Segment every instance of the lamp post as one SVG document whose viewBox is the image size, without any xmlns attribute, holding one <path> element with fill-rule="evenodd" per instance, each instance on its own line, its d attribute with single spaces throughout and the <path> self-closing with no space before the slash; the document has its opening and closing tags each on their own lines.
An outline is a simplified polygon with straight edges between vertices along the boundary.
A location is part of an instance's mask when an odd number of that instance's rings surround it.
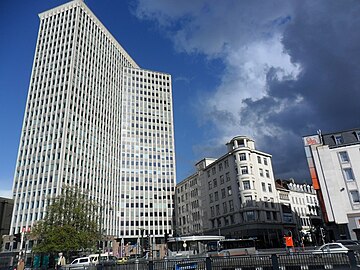
<svg viewBox="0 0 360 270">
<path fill-rule="evenodd" d="M 105 204 L 99 205 L 99 229 L 100 233 L 99 240 L 99 247 L 98 251 L 99 255 L 98 261 L 100 262 L 101 257 L 101 253 L 104 253 L 103 247 L 104 245 L 104 232 L 105 228 L 103 225 L 104 221 L 105 223 L 106 218 L 110 218 L 109 217 L 110 210 L 112 213 L 113 209 L 108 202 L 107 204 Z M 108 214 L 105 218 L 105 214 L 104 211 L 105 211 L 105 213 L 108 208 L 107 214 L 108 212 Z M 108 241 L 108 238 L 106 238 L 106 241 Z"/>
<path fill-rule="evenodd" d="M 140 235 L 141 239 L 140 237 L 140 243 L 141 247 L 140 251 L 141 257 L 143 256 L 143 252 L 144 248 L 143 249 L 144 243 L 144 238 L 143 240 L 144 234 L 145 229 L 143 228 L 138 228 L 140 231 L 141 232 Z"/>
<path fill-rule="evenodd" d="M 100 212 L 99 219 L 99 233 L 100 231 L 99 239 L 98 254 L 99 252 L 98 263 L 100 263 L 101 255 L 102 238 L 103 234 L 102 229 L 103 213 L 103 210 L 101 206 L 100 205 L 99 214 Z"/>
</svg>

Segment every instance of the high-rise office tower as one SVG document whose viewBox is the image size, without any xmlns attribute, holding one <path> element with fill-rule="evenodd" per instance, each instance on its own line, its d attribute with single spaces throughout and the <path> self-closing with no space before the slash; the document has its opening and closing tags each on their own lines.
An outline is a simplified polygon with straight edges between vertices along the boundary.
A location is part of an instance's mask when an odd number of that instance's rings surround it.
<svg viewBox="0 0 360 270">
<path fill-rule="evenodd" d="M 99 212 L 103 217 L 102 225 L 108 235 L 124 238 L 137 238 L 140 229 L 144 234 L 159 237 L 171 232 L 172 204 L 172 196 L 176 182 L 171 78 L 170 74 L 141 69 L 82 1 L 75 0 L 40 14 L 40 24 L 19 149 L 13 185 L 14 209 L 11 226 L 11 234 L 17 233 L 25 228 L 31 227 L 36 221 L 43 218 L 46 212 L 47 198 L 57 196 L 65 185 L 77 186 L 99 205 Z"/>
</svg>

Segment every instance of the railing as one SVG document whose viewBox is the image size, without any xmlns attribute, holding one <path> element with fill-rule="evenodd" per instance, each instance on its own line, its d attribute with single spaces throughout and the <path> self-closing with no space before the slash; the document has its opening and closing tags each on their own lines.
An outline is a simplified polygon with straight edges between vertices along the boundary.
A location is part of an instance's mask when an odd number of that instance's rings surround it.
<svg viewBox="0 0 360 270">
<path fill-rule="evenodd" d="M 360 254 L 350 250 L 347 254 L 314 254 L 303 252 L 299 252 L 288 254 L 274 254 L 270 255 L 261 254 L 244 256 L 222 257 L 207 257 L 176 259 L 177 260 L 170 259 L 147 261 L 141 261 L 129 262 L 125 264 L 104 266 L 104 265 L 72 267 L 62 267 L 63 270 L 195 270 L 193 269 L 202 270 L 301 270 L 324 269 L 360 269 Z M 10 269 L 8 267 L 0 269 Z M 43 270 L 47 268 L 37 268 Z"/>
<path fill-rule="evenodd" d="M 97 266 L 97 270 L 190 270 L 194 269 L 203 270 L 284 270 L 300 270 L 323 269 L 359 269 L 360 259 L 360 255 L 351 251 L 346 254 L 325 254 L 317 255 L 309 253 L 276 254 L 268 255 L 258 255 L 227 257 L 213 257 L 171 260 L 157 260 L 145 262 L 136 262 L 119 265 L 109 266 Z"/>
</svg>

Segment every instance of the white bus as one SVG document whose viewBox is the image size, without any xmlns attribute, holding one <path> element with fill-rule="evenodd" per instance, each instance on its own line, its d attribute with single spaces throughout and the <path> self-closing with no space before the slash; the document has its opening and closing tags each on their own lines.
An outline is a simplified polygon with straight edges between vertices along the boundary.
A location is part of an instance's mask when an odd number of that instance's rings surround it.
<svg viewBox="0 0 360 270">
<path fill-rule="evenodd" d="M 167 244 L 168 249 L 167 252 L 167 258 L 172 259 L 170 258 L 175 258 L 188 257 L 186 258 L 195 257 L 206 257 L 208 250 L 208 243 L 213 243 L 225 239 L 225 236 L 214 236 L 202 235 L 200 236 L 193 236 L 171 237 L 169 238 Z"/>
<path fill-rule="evenodd" d="M 255 240 L 250 238 L 251 239 L 225 239 L 219 240 L 215 242 L 208 243 L 208 255 L 211 256 L 234 256 L 245 255 L 254 254 L 256 253 Z"/>
</svg>

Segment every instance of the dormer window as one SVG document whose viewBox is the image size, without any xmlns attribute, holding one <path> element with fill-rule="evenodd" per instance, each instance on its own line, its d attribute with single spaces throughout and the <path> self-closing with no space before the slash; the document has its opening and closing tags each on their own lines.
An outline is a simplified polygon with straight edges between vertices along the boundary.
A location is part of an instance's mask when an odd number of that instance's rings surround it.
<svg viewBox="0 0 360 270">
<path fill-rule="evenodd" d="M 342 135 L 335 135 L 334 137 L 336 145 L 339 145 L 344 143 Z"/>
<path fill-rule="evenodd" d="M 356 133 L 357 140 L 360 141 L 360 131 L 356 131 L 355 133 Z"/>
</svg>

